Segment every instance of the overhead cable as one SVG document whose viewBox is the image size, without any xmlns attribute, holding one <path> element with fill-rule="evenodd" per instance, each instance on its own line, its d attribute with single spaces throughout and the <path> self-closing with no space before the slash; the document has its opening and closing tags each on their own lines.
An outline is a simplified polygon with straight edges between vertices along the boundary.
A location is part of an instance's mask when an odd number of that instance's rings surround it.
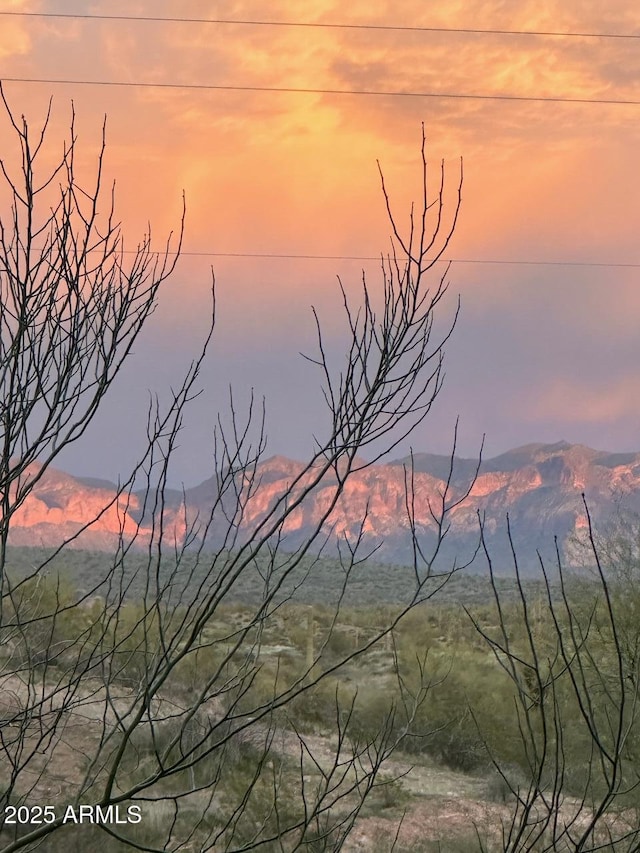
<svg viewBox="0 0 640 853">
<path fill-rule="evenodd" d="M 9 16 L 27 18 L 45 18 L 111 21 L 168 23 L 187 23 L 263 27 L 326 29 L 431 33 L 456 33 L 478 35 L 496 35 L 599 39 L 617 39 L 640 40 L 640 34 L 584 31 L 518 30 L 492 28 L 481 28 L 353 23 L 255 20 L 189 17 L 165 17 L 157 16 L 112 14 L 35 12 L 6 10 L 0 12 L 0 16 Z"/>
<path fill-rule="evenodd" d="M 306 87 L 300 87 L 183 83 L 72 79 L 67 79 L 1 76 L 2 82 L 56 85 L 71 85 L 155 89 L 205 91 L 218 91 L 296 94 L 312 94 L 342 96 L 367 96 L 372 97 L 446 99 L 525 102 L 545 102 L 575 104 L 588 104 L 626 106 L 640 106 L 640 100 L 632 99 L 588 98 L 561 96 L 534 96 L 503 94 L 483 94 L 444 92 L 427 92 L 400 90 L 392 91 L 365 89 L 360 90 Z"/>
</svg>

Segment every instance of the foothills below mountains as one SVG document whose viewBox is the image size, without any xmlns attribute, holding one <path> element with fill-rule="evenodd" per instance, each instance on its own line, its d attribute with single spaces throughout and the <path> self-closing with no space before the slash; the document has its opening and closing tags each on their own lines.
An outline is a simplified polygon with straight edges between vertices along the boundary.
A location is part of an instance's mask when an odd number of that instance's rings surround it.
<svg viewBox="0 0 640 853">
<path fill-rule="evenodd" d="M 582 497 L 584 492 L 595 526 L 606 522 L 621 503 L 628 512 L 640 510 L 640 453 L 610 453 L 562 442 L 555 444 L 530 444 L 483 461 L 476 477 L 477 460 L 448 457 L 424 453 L 413 455 L 413 526 L 426 556 L 434 546 L 437 531 L 432 514 L 442 503 L 442 495 L 449 481 L 449 504 L 456 504 L 447 517 L 449 528 L 435 566 L 444 570 L 454 559 L 463 564 L 471 558 L 479 545 L 479 518 L 483 519 L 486 546 L 497 572 L 512 573 L 513 559 L 507 533 L 507 514 L 520 567 L 530 572 L 540 566 L 536 551 L 552 562 L 555 555 L 554 536 L 568 566 L 585 562 L 585 552 L 575 542 L 586 537 L 587 519 Z M 114 483 L 76 477 L 48 468 L 12 519 L 11 545 L 53 547 L 73 536 L 72 547 L 101 551 L 116 548 L 122 530 L 125 540 L 138 531 L 137 545 L 145 546 L 151 538 L 152 511 L 145 507 L 144 494 L 118 495 Z M 363 520 L 361 554 L 375 550 L 375 561 L 400 564 L 413 560 L 405 488 L 411 459 L 367 466 L 351 474 L 318 542 L 328 537 L 326 552 L 335 554 L 339 540 L 356 541 Z M 277 455 L 260 463 L 257 470 L 258 485 L 246 504 L 238 541 L 242 541 L 243 529 L 253 529 L 303 470 L 303 464 Z M 216 477 L 184 492 L 170 491 L 165 496 L 163 522 L 166 541 L 184 541 L 189 521 L 207 519 L 218 493 Z M 334 471 L 291 513 L 282 531 L 281 548 L 289 552 L 305 541 L 328 508 L 337 481 Z M 207 532 L 207 544 L 219 547 L 228 525 L 221 510 L 217 511 Z M 487 569 L 487 556 L 481 548 L 472 566 L 480 572 Z M 309 482 L 313 472 L 303 475 L 295 494 Z"/>
</svg>

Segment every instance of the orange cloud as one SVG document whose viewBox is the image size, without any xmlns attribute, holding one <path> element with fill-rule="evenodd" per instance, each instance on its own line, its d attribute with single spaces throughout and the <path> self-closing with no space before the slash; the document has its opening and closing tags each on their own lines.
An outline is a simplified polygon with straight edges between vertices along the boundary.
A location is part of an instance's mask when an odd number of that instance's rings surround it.
<svg viewBox="0 0 640 853">
<path fill-rule="evenodd" d="M 21 19 L 5 16 L 2 21 L 2 26 L 0 30 L 0 59 L 18 56 L 23 56 L 29 52 L 32 45 L 28 24 Z M 3 5 L 6 12 L 36 11 L 40 4 L 35 4 L 29 0 L 10 0 Z"/>
<path fill-rule="evenodd" d="M 124 222 L 136 237 L 150 218 L 159 236 L 176 224 L 182 190 L 186 189 L 188 208 L 186 247 L 201 250 L 373 254 L 386 247 L 387 229 L 374 161 L 381 159 L 400 216 L 419 193 L 418 166 L 420 121 L 425 120 L 436 175 L 441 157 L 450 159 L 451 186 L 455 187 L 457 157 L 464 154 L 466 177 L 463 213 L 451 256 L 553 258 L 566 254 L 617 258 L 634 251 L 638 181 L 633 163 L 639 135 L 634 111 L 622 107 L 458 100 L 366 97 L 265 92 L 70 87 L 54 89 L 58 105 L 73 96 L 78 111 L 83 155 L 89 168 L 103 112 L 109 113 L 108 173 L 117 177 Z M 34 76 L 198 84 L 587 97 L 637 98 L 640 63 L 634 45 L 618 41 L 463 34 L 121 22 L 42 22 L 35 19 L 19 24 L 27 35 L 24 62 Z M 424 26 L 632 32 L 640 26 L 640 12 L 621 0 L 603 6 L 597 2 L 466 0 L 436 5 L 410 0 L 401 4 L 315 0 L 302 8 L 291 0 L 225 3 L 221 17 Z M 202 17 L 201 3 L 164 1 L 154 5 L 154 15 Z M 45 103 L 47 87 L 14 87 L 21 107 Z M 488 305 L 520 298 L 511 283 L 493 287 L 485 286 Z M 148 3 L 127 4 L 126 14 L 148 13 Z M 95 11 L 113 12 L 112 4 L 94 3 Z"/>
<path fill-rule="evenodd" d="M 640 397 L 640 376 L 633 375 L 617 378 L 612 378 L 605 382 L 584 381 L 578 382 L 559 378 L 551 381 L 545 387 L 528 392 L 528 401 L 523 411 L 521 407 L 523 400 L 519 401 L 519 413 L 527 418 L 544 422 L 550 420 L 564 424 L 581 423 L 613 423 L 625 417 L 637 417 L 637 401 Z"/>
</svg>

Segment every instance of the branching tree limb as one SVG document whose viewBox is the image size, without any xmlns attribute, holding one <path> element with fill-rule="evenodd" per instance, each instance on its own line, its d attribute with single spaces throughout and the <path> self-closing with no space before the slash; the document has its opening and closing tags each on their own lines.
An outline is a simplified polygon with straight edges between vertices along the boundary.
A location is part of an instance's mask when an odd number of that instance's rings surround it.
<svg viewBox="0 0 640 853">
<path fill-rule="evenodd" d="M 515 775 L 488 746 L 494 766 L 512 794 L 512 818 L 503 827 L 502 847 L 506 853 L 528 853 L 563 850 L 584 853 L 603 850 L 633 852 L 640 849 L 637 797 L 640 786 L 640 727 L 637 680 L 629 677 L 628 649 L 622 641 L 626 633 L 623 610 L 617 608 L 612 582 L 603 569 L 589 511 L 584 501 L 595 581 L 571 582 L 556 544 L 556 564 L 553 573 L 539 557 L 545 592 L 544 607 L 536 616 L 522 581 L 517 556 L 512 544 L 513 563 L 519 596 L 516 612 L 507 613 L 497 586 L 491 558 L 484 546 L 489 563 L 498 625 L 497 633 L 482 627 L 471 613 L 476 629 L 492 649 L 497 663 L 512 682 L 523 760 L 521 769 Z"/>
<path fill-rule="evenodd" d="M 317 354 L 307 357 L 320 371 L 331 423 L 308 462 L 257 520 L 250 523 L 248 509 L 260 486 L 260 462 L 265 449 L 264 412 L 252 402 L 243 418 L 231 393 L 228 417 L 220 417 L 214 436 L 215 487 L 207 513 L 195 515 L 185 501 L 178 511 L 169 506 L 167 485 L 176 439 L 189 403 L 198 392 L 199 375 L 213 328 L 165 410 L 154 400 L 149 411 L 147 452 L 115 499 L 122 518 L 120 541 L 108 568 L 89 592 L 78 594 L 44 578 L 41 564 L 24 580 L 6 575 L 6 550 L 14 514 L 61 451 L 84 433 L 152 312 L 160 284 L 173 270 L 182 238 L 182 223 L 175 246 L 155 255 L 147 235 L 128 264 L 110 193 L 106 215 L 100 215 L 104 138 L 92 188 L 80 187 L 75 176 L 75 126 L 57 168 L 38 183 L 36 167 L 48 122 L 34 140 L 25 121 L 18 121 L 3 101 L 21 151 L 23 171 L 16 177 L 1 164 L 13 202 L 0 231 L 0 475 L 1 685 L 8 700 L 0 724 L 0 804 L 5 808 L 0 851 L 60 849 L 74 836 L 64 809 L 92 808 L 104 845 L 121 841 L 131 850 L 340 850 L 368 795 L 382 784 L 381 767 L 409 734 L 432 683 L 425 663 L 410 691 L 391 655 L 401 701 L 390 708 L 374 737 L 358 737 L 356 698 L 340 689 L 337 675 L 391 635 L 402 616 L 433 593 L 457 567 L 430 583 L 450 512 L 467 494 L 453 493 L 451 473 L 432 512 L 437 542 L 429 553 L 418 541 L 415 527 L 412 465 L 406 470 L 407 537 L 413 545 L 413 592 L 385 625 L 364 633 L 353 647 L 334 656 L 331 651 L 353 569 L 362 561 L 363 517 L 359 533 L 340 542 L 341 583 L 332 617 L 318 631 L 310 615 L 305 659 L 285 659 L 273 649 L 283 610 L 309 574 L 322 569 L 316 555 L 331 534 L 332 518 L 352 473 L 364 464 L 356 454 L 373 444 L 375 459 L 391 449 L 426 417 L 442 385 L 444 351 L 458 312 L 438 337 L 434 324 L 446 291 L 446 272 L 431 289 L 427 279 L 451 239 L 460 207 L 462 172 L 451 216 L 446 217 L 444 167 L 434 203 L 428 197 L 424 131 L 422 141 L 422 205 L 405 238 L 394 220 L 384 180 L 382 187 L 394 234 L 391 251 L 382 261 L 382 310 L 376 313 L 372 288 L 363 278 L 361 303 L 354 305 L 339 284 L 349 335 L 342 371 L 334 375 L 317 313 Z M 334 684 L 332 750 L 327 755 L 301 723 L 303 704 L 321 701 L 323 688 Z M 287 523 L 314 493 L 329 482 L 332 489 L 312 530 L 292 552 L 284 549 Z M 9 825 L 6 814 L 47 797 L 55 804 L 51 820 Z M 239 581 L 254 572 L 261 580 L 259 600 L 236 611 Z M 118 810 L 143 817 L 141 824 L 113 821 Z M 134 523 L 141 478 L 145 487 Z"/>
</svg>

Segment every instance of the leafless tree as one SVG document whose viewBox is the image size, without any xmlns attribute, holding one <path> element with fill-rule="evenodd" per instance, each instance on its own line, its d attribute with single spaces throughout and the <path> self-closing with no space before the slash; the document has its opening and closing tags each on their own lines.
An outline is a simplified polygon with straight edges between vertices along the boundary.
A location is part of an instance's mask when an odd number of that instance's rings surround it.
<svg viewBox="0 0 640 853">
<path fill-rule="evenodd" d="M 625 638 L 638 627 L 627 623 L 623 574 L 615 578 L 605 571 L 587 505 L 584 501 L 593 574 L 575 578 L 565 568 L 556 543 L 556 563 L 552 568 L 539 558 L 545 593 L 542 607 L 534 607 L 523 584 L 517 554 L 511 547 L 519 597 L 515 612 L 507 610 L 497 586 L 492 561 L 487 550 L 498 625 L 497 631 L 482 627 L 472 615 L 476 627 L 494 653 L 496 662 L 513 684 L 514 705 L 525 772 L 505 766 L 487 744 L 495 767 L 510 793 L 513 806 L 511 818 L 503 824 L 501 848 L 507 853 L 554 851 L 640 851 L 640 810 L 637 803 L 640 786 L 640 734 L 638 660 Z M 635 597 L 635 588 L 626 586 L 626 596 Z"/>
<path fill-rule="evenodd" d="M 75 126 L 57 168 L 40 180 L 37 167 L 48 124 L 34 138 L 24 120 L 18 121 L 4 101 L 22 156 L 18 177 L 1 165 L 13 206 L 0 231 L 1 346 L 0 577 L 2 584 L 1 640 L 0 801 L 5 811 L 0 850 L 83 848 L 97 831 L 118 850 L 336 850 L 342 847 L 368 795 L 389 781 L 379 775 L 384 762 L 401 743 L 430 687 L 425 666 L 417 689 L 399 680 L 399 699 L 386 714 L 375 737 L 354 736 L 358 698 L 337 688 L 326 713 L 334 720 L 330 755 L 298 728 L 293 709 L 303 701 L 317 702 L 322 684 L 388 636 L 405 613 L 432 594 L 454 572 L 434 569 L 451 510 L 469 493 L 452 490 L 452 470 L 433 513 L 435 543 L 427 553 L 415 535 L 411 468 L 406 472 L 408 535 L 413 542 L 413 592 L 387 624 L 364 635 L 355 647 L 335 657 L 328 655 L 352 572 L 367 556 L 362 547 L 366 516 L 355 536 L 340 540 L 341 585 L 331 620 L 316 633 L 311 617 L 305 662 L 286 667 L 268 646 L 281 612 L 305 578 L 321 569 L 317 554 L 331 533 L 332 515 L 353 472 L 365 464 L 357 454 L 372 444 L 375 459 L 391 449 L 425 418 L 442 385 L 443 352 L 458 315 L 437 335 L 433 325 L 447 288 L 444 275 L 428 281 L 452 236 L 460 207 L 462 171 L 450 214 L 446 208 L 444 166 L 434 198 L 428 197 L 424 131 L 422 142 L 422 198 L 404 239 L 394 218 L 384 180 L 382 187 L 393 230 L 390 252 L 381 260 L 382 286 L 379 295 L 363 277 L 361 301 L 353 303 L 339 286 L 350 337 L 341 370 L 333 371 L 318 315 L 316 354 L 305 356 L 320 373 L 330 421 L 326 436 L 316 436 L 316 450 L 285 491 L 250 525 L 247 511 L 260 485 L 260 461 L 265 450 L 264 411 L 252 401 L 243 417 L 233 400 L 215 429 L 213 463 L 216 485 L 207 517 L 169 507 L 166 486 L 175 444 L 189 401 L 194 397 L 211 332 L 165 410 L 155 401 L 149 411 L 147 452 L 114 499 L 122 515 L 122 533 L 108 570 L 80 594 L 44 577 L 47 561 L 23 579 L 7 575 L 7 547 L 14 514 L 59 453 L 85 431 L 153 310 L 160 284 L 174 268 L 182 234 L 158 256 L 147 235 L 128 263 L 109 191 L 106 215 L 101 215 L 104 141 L 91 188 L 79 186 L 74 169 Z M 315 528 L 294 551 L 282 547 L 288 519 L 318 489 L 331 483 L 332 493 Z M 252 573 L 260 577 L 260 600 L 228 617 L 241 580 Z M 81 806 L 101 824 L 93 827 L 71 825 Z M 142 478 L 146 487 L 135 525 L 131 518 Z M 33 812 L 33 805 L 52 805 L 46 813 Z"/>
</svg>

